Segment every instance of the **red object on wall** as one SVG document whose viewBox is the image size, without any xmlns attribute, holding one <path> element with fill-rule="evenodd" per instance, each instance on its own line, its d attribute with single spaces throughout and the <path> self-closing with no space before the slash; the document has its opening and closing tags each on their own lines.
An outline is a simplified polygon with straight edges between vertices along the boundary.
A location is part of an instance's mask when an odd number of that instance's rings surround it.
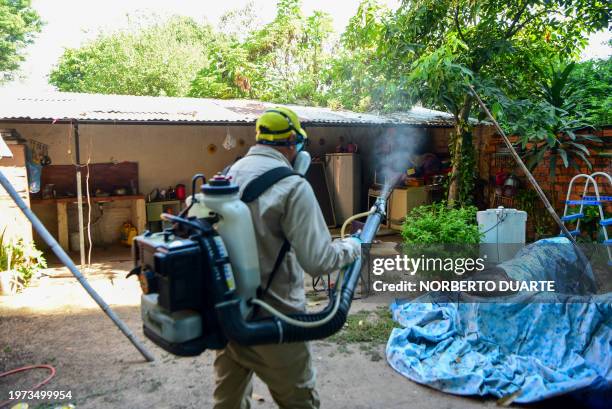
<svg viewBox="0 0 612 409">
<path fill-rule="evenodd" d="M 508 177 L 508 173 L 501 171 L 495 175 L 495 184 L 498 186 L 503 186 L 505 182 Z"/>
<path fill-rule="evenodd" d="M 181 184 L 177 184 L 179 185 L 176 185 L 176 199 L 181 201 L 186 199 L 186 190 L 185 185 Z"/>
</svg>

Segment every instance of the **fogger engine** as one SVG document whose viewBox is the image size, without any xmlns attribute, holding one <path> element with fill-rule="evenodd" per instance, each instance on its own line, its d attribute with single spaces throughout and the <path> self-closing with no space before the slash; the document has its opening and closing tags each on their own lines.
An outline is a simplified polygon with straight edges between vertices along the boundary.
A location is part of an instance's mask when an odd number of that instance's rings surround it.
<svg viewBox="0 0 612 409">
<path fill-rule="evenodd" d="M 173 227 L 158 233 L 146 233 L 135 238 L 133 246 L 133 256 L 136 268 L 131 272 L 138 275 L 143 293 L 141 299 L 141 312 L 145 335 L 163 348 L 177 355 L 197 355 L 205 349 L 222 349 L 227 341 L 218 320 L 214 305 L 220 302 L 232 299 L 238 288 L 232 263 L 243 272 L 240 295 L 246 300 L 254 296 L 259 285 L 259 269 L 249 209 L 238 197 L 238 187 L 223 176 L 218 176 L 202 187 L 202 193 L 191 197 L 190 209 L 192 213 L 206 216 L 185 218 L 169 215 L 163 216 L 174 223 Z M 246 317 L 250 311 L 246 302 L 242 302 L 242 314 Z M 218 232 L 224 232 L 233 239 L 227 244 Z M 227 247 L 232 249 L 236 256 L 231 261 Z"/>
<path fill-rule="evenodd" d="M 235 288 L 225 246 L 213 228 L 209 226 L 208 231 L 199 232 L 186 238 L 178 237 L 171 231 L 140 236 L 135 239 L 133 247 L 134 259 L 137 265 L 136 269 L 143 293 L 141 297 L 141 315 L 144 325 L 145 335 L 163 348 L 177 355 L 195 355 L 206 349 L 215 349 L 222 348 L 226 342 L 219 325 L 214 309 L 214 302 L 218 294 L 223 294 Z"/>
<path fill-rule="evenodd" d="M 327 307 L 320 312 L 284 315 L 257 297 L 260 284 L 260 272 L 255 234 L 249 209 L 238 194 L 238 187 L 225 177 L 218 175 L 202 187 L 202 193 L 192 195 L 187 216 L 162 215 L 167 220 L 173 222 L 173 227 L 158 233 L 146 233 L 135 238 L 133 248 L 135 267 L 130 274 L 137 274 L 143 291 L 141 302 L 141 313 L 145 335 L 155 343 L 175 355 L 188 356 L 198 355 L 206 349 L 221 349 L 230 340 L 242 345 L 255 345 L 305 341 L 325 338 L 340 330 L 346 321 L 361 268 L 361 257 L 339 274 L 338 283 Z M 367 219 L 359 237 L 364 244 L 371 242 L 383 218 L 386 198 L 380 198 L 367 214 Z M 252 318 L 255 303 L 271 314 L 265 318 Z M 261 176 L 270 182 L 271 177 Z"/>
</svg>

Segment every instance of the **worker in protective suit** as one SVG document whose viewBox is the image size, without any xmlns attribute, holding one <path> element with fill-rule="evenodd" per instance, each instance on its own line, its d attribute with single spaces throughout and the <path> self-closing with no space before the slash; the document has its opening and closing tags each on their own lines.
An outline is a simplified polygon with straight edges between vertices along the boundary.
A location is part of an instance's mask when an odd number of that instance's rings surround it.
<svg viewBox="0 0 612 409">
<path fill-rule="evenodd" d="M 265 301 L 284 313 L 305 312 L 304 272 L 315 276 L 335 271 L 348 265 L 358 257 L 360 252 L 360 241 L 354 238 L 332 241 L 321 211 L 311 186 L 302 176 L 292 175 L 275 183 L 254 201 L 248 204 L 252 215 L 258 246 L 262 282 L 267 284 L 262 295 Z M 242 346 L 230 341 L 224 349 L 218 352 L 214 364 L 216 379 L 214 398 L 216 409 L 242 409 L 251 407 L 252 377 L 254 373 L 266 383 L 273 398 L 279 407 L 291 409 L 319 408 L 320 403 L 315 387 L 315 370 L 312 364 L 310 346 L 307 342 L 253 346 Z M 296 156 L 304 147 L 307 135 L 300 125 L 297 115 L 289 108 L 279 107 L 265 111 L 256 122 L 256 145 L 251 148 L 245 157 L 233 164 L 227 173 L 243 189 L 250 182 L 270 170 L 282 166 L 291 167 Z"/>
</svg>

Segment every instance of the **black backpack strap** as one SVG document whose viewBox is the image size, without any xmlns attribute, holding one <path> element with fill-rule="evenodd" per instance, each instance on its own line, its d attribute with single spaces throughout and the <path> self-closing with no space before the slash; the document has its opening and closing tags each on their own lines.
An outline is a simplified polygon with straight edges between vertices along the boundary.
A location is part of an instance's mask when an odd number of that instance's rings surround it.
<svg viewBox="0 0 612 409">
<path fill-rule="evenodd" d="M 276 183 L 287 177 L 296 175 L 299 176 L 303 176 L 300 174 L 295 172 L 290 168 L 286 166 L 281 166 L 267 171 L 250 182 L 245 188 L 242 193 L 241 200 L 246 203 L 249 203 L 255 200 L 268 189 Z"/>
<path fill-rule="evenodd" d="M 291 248 L 290 243 L 287 239 L 285 239 L 280 250 L 272 270 L 270 274 L 265 287 L 259 289 L 258 294 L 258 298 L 262 298 L 266 294 L 270 287 L 278 269 L 284 258 Z"/>
<path fill-rule="evenodd" d="M 240 199 L 247 204 L 255 200 L 276 183 L 287 177 L 296 175 L 302 177 L 302 175 L 293 171 L 294 170 L 286 166 L 281 166 L 267 171 L 250 182 L 245 188 Z M 265 287 L 258 290 L 258 298 L 262 298 L 266 293 L 270 287 L 280 265 L 291 247 L 289 241 L 285 239 L 272 269 Z"/>
</svg>

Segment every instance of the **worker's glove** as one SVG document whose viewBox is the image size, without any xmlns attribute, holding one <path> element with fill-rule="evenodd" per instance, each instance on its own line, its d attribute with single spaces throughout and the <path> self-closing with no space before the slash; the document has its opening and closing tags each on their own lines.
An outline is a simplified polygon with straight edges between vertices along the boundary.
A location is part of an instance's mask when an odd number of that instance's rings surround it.
<svg viewBox="0 0 612 409">
<path fill-rule="evenodd" d="M 346 240 L 351 240 L 357 243 L 359 249 L 361 249 L 361 244 L 362 246 L 363 242 L 359 237 L 357 233 L 356 233 L 347 238 Z"/>
<path fill-rule="evenodd" d="M 354 242 L 358 244 L 357 245 L 361 246 L 362 242 L 358 237 L 351 236 L 344 239 L 345 241 L 349 241 L 349 240 Z"/>
<path fill-rule="evenodd" d="M 347 251 L 349 255 L 350 261 L 351 262 L 353 261 L 361 255 L 361 247 L 362 241 L 356 236 L 346 236 L 343 238 L 339 238 L 333 241 L 341 244 L 345 251 Z"/>
<path fill-rule="evenodd" d="M 362 241 L 358 237 L 354 236 L 346 236 L 343 238 L 338 238 L 333 241 L 336 243 L 342 243 L 341 245 L 351 254 L 351 258 L 353 259 L 359 256 L 361 252 L 361 247 Z"/>
</svg>

